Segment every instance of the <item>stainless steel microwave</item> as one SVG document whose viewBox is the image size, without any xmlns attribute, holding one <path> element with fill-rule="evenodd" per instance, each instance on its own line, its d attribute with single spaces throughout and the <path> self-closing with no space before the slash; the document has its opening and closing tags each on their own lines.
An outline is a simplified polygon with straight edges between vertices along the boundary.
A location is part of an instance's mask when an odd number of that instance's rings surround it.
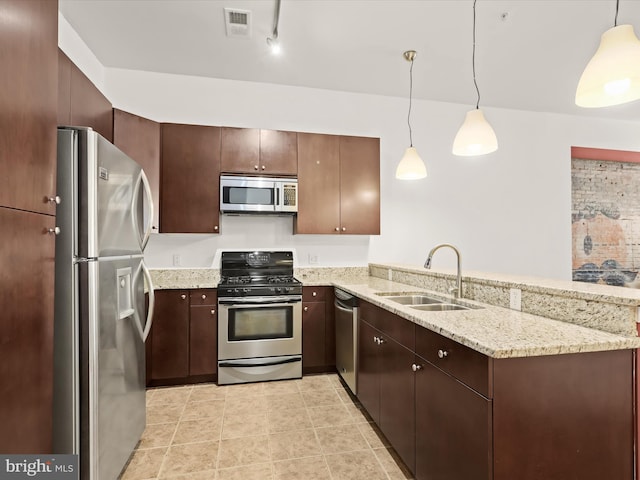
<svg viewBox="0 0 640 480">
<path fill-rule="evenodd" d="M 260 213 L 293 214 L 297 212 L 298 206 L 298 188 L 297 179 L 293 178 L 249 177 L 220 175 L 220 210 L 224 213 L 234 213 L 241 214 Z"/>
</svg>

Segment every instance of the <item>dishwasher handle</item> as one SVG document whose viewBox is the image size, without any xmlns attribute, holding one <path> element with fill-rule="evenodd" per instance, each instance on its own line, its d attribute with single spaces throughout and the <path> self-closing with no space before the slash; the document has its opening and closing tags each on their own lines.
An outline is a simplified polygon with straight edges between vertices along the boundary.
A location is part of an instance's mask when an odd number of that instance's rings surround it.
<svg viewBox="0 0 640 480">
<path fill-rule="evenodd" d="M 352 314 L 354 310 L 357 307 L 352 307 L 346 306 L 337 299 L 334 301 L 334 305 L 337 309 L 342 311 L 346 313 Z"/>
</svg>

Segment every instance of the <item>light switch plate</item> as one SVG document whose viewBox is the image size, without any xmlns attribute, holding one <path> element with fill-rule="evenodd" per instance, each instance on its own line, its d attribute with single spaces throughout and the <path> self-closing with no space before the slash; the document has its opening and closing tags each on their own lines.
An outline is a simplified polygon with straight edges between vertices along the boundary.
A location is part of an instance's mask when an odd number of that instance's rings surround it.
<svg viewBox="0 0 640 480">
<path fill-rule="evenodd" d="M 521 311 L 521 289 L 514 288 L 510 288 L 510 308 L 516 310 Z"/>
</svg>

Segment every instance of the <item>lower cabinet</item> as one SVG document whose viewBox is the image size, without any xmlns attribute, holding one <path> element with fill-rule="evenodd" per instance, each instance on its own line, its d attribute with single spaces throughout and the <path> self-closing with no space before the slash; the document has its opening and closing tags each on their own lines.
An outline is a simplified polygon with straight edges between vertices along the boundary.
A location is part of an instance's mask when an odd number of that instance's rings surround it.
<svg viewBox="0 0 640 480">
<path fill-rule="evenodd" d="M 632 479 L 634 466 L 634 405 L 633 368 L 636 351 L 624 350 L 516 358 L 494 359 L 366 302 L 361 302 L 359 318 L 359 353 L 358 398 L 390 443 L 418 480 L 567 480 Z"/>
<path fill-rule="evenodd" d="M 303 373 L 317 373 L 335 371 L 335 329 L 333 309 L 333 287 L 315 286 L 311 287 L 303 287 L 302 324 L 303 352 Z"/>
<path fill-rule="evenodd" d="M 146 344 L 147 354 L 147 386 L 154 386 L 215 380 L 217 371 L 217 293 L 215 289 L 199 289 L 195 290 L 155 290 L 155 304 L 152 327 Z"/>
</svg>

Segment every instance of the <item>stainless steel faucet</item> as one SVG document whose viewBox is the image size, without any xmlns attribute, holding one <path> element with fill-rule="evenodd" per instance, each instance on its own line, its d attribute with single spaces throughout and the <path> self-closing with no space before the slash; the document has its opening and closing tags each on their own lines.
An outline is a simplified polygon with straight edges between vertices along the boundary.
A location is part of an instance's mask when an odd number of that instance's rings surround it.
<svg viewBox="0 0 640 480">
<path fill-rule="evenodd" d="M 458 249 L 454 246 L 450 244 L 439 244 L 431 249 L 425 262 L 424 268 L 429 269 L 431 268 L 432 257 L 437 250 L 443 247 L 448 247 L 454 250 L 456 254 L 457 258 L 457 279 L 456 288 L 452 289 L 454 293 L 454 298 L 461 298 L 462 296 L 461 266 L 461 255 Z"/>
</svg>

